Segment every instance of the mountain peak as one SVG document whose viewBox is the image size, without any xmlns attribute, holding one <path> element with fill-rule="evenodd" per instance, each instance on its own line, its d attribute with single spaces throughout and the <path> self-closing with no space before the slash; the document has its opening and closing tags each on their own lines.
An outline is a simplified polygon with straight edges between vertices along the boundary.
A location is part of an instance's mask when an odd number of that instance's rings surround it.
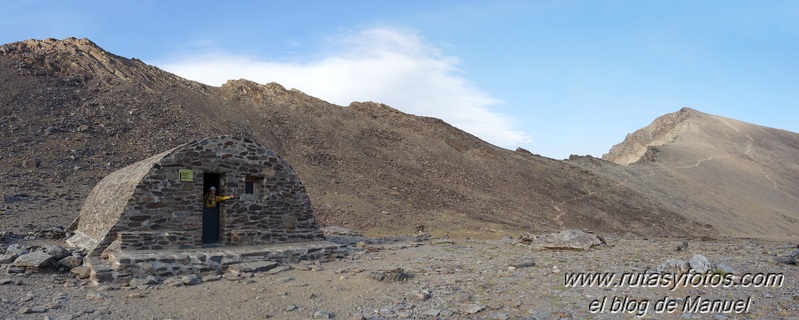
<svg viewBox="0 0 799 320">
<path fill-rule="evenodd" d="M 7 44 L 0 46 L 0 56 L 3 56 L 2 62 L 7 63 L 10 68 L 20 75 L 52 77 L 71 82 L 95 81 L 110 85 L 133 82 L 134 79 L 143 79 L 145 82 L 158 77 L 153 77 L 154 73 L 162 75 L 171 82 L 186 82 L 186 80 L 179 78 L 164 71 L 148 65 L 140 60 L 133 58 L 127 58 L 110 53 L 88 39 L 71 37 L 60 40 L 49 38 L 43 40 L 31 39 Z"/>
<path fill-rule="evenodd" d="M 7 44 L 0 46 L 0 54 L 5 55 L 16 53 L 27 54 L 56 54 L 59 52 L 73 53 L 82 52 L 88 53 L 95 52 L 109 55 L 109 53 L 87 38 L 80 38 L 70 37 L 61 40 L 50 38 L 41 40 L 37 39 L 31 39 Z"/>
<path fill-rule="evenodd" d="M 766 235 L 773 237 L 795 235 L 798 214 L 795 208 L 799 203 L 799 182 L 796 178 L 799 167 L 795 165 L 795 159 L 799 158 L 799 134 L 749 123 L 716 115 L 703 113 L 692 109 L 684 108 L 678 111 L 661 116 L 648 126 L 629 134 L 623 142 L 613 147 L 603 158 L 621 165 L 636 164 L 625 169 L 635 173 L 643 182 L 639 187 L 656 186 L 652 194 L 654 199 L 672 211 L 680 212 L 696 221 L 713 221 L 713 228 L 722 234 L 740 236 Z"/>
<path fill-rule="evenodd" d="M 663 115 L 657 118 L 649 125 L 645 127 L 627 135 L 624 141 L 612 147 L 608 153 L 602 156 L 603 159 L 624 165 L 628 165 L 637 161 L 645 155 L 649 146 L 664 144 L 673 140 L 686 129 L 685 121 L 690 118 L 701 117 L 707 114 L 698 111 L 687 107 L 682 107 L 679 111 Z"/>
</svg>

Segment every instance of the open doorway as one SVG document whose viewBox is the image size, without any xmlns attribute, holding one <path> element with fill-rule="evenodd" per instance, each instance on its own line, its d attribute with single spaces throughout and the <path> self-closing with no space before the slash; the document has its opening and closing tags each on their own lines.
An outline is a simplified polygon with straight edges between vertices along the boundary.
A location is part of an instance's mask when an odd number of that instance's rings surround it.
<svg viewBox="0 0 799 320">
<path fill-rule="evenodd" d="M 218 196 L 220 189 L 221 174 L 215 173 L 203 173 L 203 201 L 202 232 L 202 244 L 209 244 L 218 243 L 220 238 L 220 206 L 217 202 L 214 206 L 209 207 L 207 198 L 211 187 L 216 188 Z"/>
</svg>

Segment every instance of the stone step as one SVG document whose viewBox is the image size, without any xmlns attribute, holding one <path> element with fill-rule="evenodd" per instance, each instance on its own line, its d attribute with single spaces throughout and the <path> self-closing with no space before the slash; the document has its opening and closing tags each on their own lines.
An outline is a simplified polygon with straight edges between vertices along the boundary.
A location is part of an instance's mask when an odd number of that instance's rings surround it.
<svg viewBox="0 0 799 320">
<path fill-rule="evenodd" d="M 275 262 L 267 261 L 255 261 L 251 262 L 245 262 L 227 265 L 227 271 L 231 272 L 240 273 L 249 273 L 264 272 L 272 269 L 278 266 L 279 264 Z"/>
<path fill-rule="evenodd" d="M 344 254 L 343 246 L 328 241 L 315 241 L 311 242 L 292 243 L 252 246 L 224 246 L 212 248 L 199 248 L 172 250 L 126 250 L 114 251 L 105 259 L 86 257 L 94 262 L 85 264 L 94 270 L 92 277 L 93 283 L 108 282 L 129 283 L 132 278 L 144 278 L 150 275 L 166 278 L 193 274 L 200 276 L 224 272 L 239 273 L 248 273 L 269 271 L 282 264 L 294 263 L 336 257 Z"/>
</svg>

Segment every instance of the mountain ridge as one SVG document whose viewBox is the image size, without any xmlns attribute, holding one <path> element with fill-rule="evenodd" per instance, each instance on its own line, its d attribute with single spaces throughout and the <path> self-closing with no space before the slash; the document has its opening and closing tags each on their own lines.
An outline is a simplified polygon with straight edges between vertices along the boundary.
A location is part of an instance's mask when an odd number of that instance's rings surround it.
<svg viewBox="0 0 799 320">
<path fill-rule="evenodd" d="M 695 109 L 683 108 L 681 110 L 658 117 L 651 124 L 632 133 L 628 134 L 622 142 L 611 147 L 608 153 L 604 154 L 602 158 L 609 161 L 623 165 L 627 165 L 638 161 L 647 154 L 648 147 L 655 145 L 664 144 L 671 141 L 676 138 L 682 130 L 687 118 L 698 113 Z"/>
<path fill-rule="evenodd" d="M 62 225 L 74 219 L 82 199 L 101 177 L 126 165 L 184 143 L 207 136 L 226 134 L 249 138 L 277 152 L 293 166 L 305 184 L 322 225 L 340 225 L 373 234 L 409 233 L 424 229 L 438 235 L 492 236 L 582 228 L 619 234 L 629 232 L 651 236 L 719 236 L 714 225 L 701 215 L 684 214 L 682 207 L 669 204 L 669 198 L 655 188 L 642 178 L 651 168 L 636 165 L 621 166 L 594 158 L 562 162 L 524 152 L 501 149 L 435 118 L 412 116 L 378 102 L 354 102 L 344 108 L 275 83 L 260 84 L 247 80 L 230 80 L 218 88 L 187 80 L 141 62 L 107 53 L 91 41 L 72 38 L 63 40 L 33 40 L 1 46 L 0 53 L 0 106 L 7 140 L 0 142 L 9 155 L 1 159 L 10 194 L 25 195 L 20 202 L 8 203 L 7 228 L 22 230 L 44 225 Z"/>
<path fill-rule="evenodd" d="M 794 160 L 799 159 L 799 134 L 784 130 L 761 126 L 685 108 L 658 118 L 650 125 L 631 134 L 621 143 L 613 147 L 604 159 L 626 166 L 628 171 L 635 173 L 638 184 L 649 199 L 661 203 L 667 208 L 699 221 L 712 221 L 719 233 L 743 237 L 755 237 L 766 234 L 772 237 L 795 237 L 799 212 L 799 167 Z M 691 195 L 676 201 L 667 201 L 673 190 L 683 190 Z M 623 179 L 617 174 L 610 174 L 610 179 Z"/>
</svg>

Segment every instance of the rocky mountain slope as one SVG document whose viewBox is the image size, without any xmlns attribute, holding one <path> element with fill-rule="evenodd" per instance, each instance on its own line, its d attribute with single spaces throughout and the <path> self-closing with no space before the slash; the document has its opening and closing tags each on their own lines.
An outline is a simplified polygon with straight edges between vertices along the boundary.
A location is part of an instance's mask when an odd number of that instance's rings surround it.
<svg viewBox="0 0 799 320">
<path fill-rule="evenodd" d="M 597 170 L 610 178 L 635 184 L 647 198 L 687 217 L 713 225 L 719 233 L 731 236 L 785 238 L 795 237 L 799 228 L 799 160 L 799 134 L 787 131 L 760 126 L 684 108 L 680 111 L 662 116 L 650 125 L 631 134 L 620 144 L 615 146 L 602 158 L 626 166 L 624 171 L 610 169 L 608 165 L 596 165 Z"/>
<path fill-rule="evenodd" d="M 301 175 L 323 224 L 341 225 L 373 233 L 407 233 L 423 227 L 434 233 L 469 236 L 520 231 L 553 230 L 569 227 L 582 227 L 602 231 L 624 232 L 628 230 L 655 235 L 684 235 L 694 232 L 694 224 L 642 197 L 639 193 L 577 166 L 523 152 L 515 152 L 495 147 L 437 119 L 409 115 L 377 102 L 356 102 L 347 107 L 334 105 L 273 83 L 262 85 L 244 80 L 232 80 L 218 88 L 189 81 L 146 64 L 109 53 L 88 40 L 71 38 L 21 41 L 0 47 L 0 128 L 7 137 L 0 142 L 3 179 L 6 183 L 3 229 L 20 230 L 67 224 L 77 216 L 83 199 L 101 177 L 138 160 L 204 136 L 226 134 L 251 138 L 281 154 Z M 591 190 L 608 190 L 600 197 L 591 194 Z"/>
<path fill-rule="evenodd" d="M 682 176 L 667 175 L 666 181 L 648 179 L 653 172 L 667 172 L 666 167 L 689 166 L 706 157 L 739 154 L 722 159 L 771 164 L 765 175 L 755 166 L 748 167 L 752 179 L 769 177 L 774 185 L 764 184 L 763 196 L 786 198 L 796 197 L 784 182 L 796 183 L 796 175 L 778 178 L 778 173 L 795 170 L 792 164 L 780 164 L 791 153 L 753 154 L 758 160 L 745 159 L 746 145 L 732 145 L 708 156 L 706 149 L 664 148 L 642 152 L 645 159 L 653 158 L 655 162 L 625 166 L 593 158 L 560 161 L 534 155 L 524 150 L 512 151 L 495 147 L 438 119 L 413 116 L 376 102 L 355 102 L 343 108 L 274 83 L 262 85 L 246 80 L 233 80 L 218 88 L 186 80 L 137 60 L 113 55 L 86 39 L 27 40 L 0 46 L 0 129 L 6 136 L 0 143 L 0 177 L 5 181 L 2 230 L 22 231 L 67 224 L 77 216 L 83 200 L 96 182 L 107 174 L 136 161 L 201 137 L 225 134 L 247 137 L 280 153 L 302 176 L 322 225 L 340 225 L 374 234 L 408 233 L 423 228 L 435 235 L 482 236 L 579 228 L 616 233 L 630 232 L 658 236 L 719 236 L 715 214 L 728 207 L 718 205 L 719 199 L 693 200 L 693 189 L 681 185 Z M 737 138 L 753 137 L 752 150 L 764 151 L 777 141 L 794 139 L 791 134 L 769 129 L 771 142 L 757 142 L 760 137 L 735 121 Z M 623 150 L 643 150 L 631 145 L 615 153 L 634 161 L 642 157 Z M 677 129 L 650 133 L 667 142 Z M 717 182 L 732 183 L 751 181 L 733 174 Z M 783 203 L 772 208 L 790 217 L 795 216 Z M 747 199 L 757 206 L 768 206 L 755 195 Z M 762 234 L 767 231 L 758 228 L 735 234 Z M 732 188 L 728 196 L 748 189 L 743 185 Z M 676 140 L 703 137 L 678 134 Z M 639 141 L 656 141 L 642 136 Z"/>
</svg>

